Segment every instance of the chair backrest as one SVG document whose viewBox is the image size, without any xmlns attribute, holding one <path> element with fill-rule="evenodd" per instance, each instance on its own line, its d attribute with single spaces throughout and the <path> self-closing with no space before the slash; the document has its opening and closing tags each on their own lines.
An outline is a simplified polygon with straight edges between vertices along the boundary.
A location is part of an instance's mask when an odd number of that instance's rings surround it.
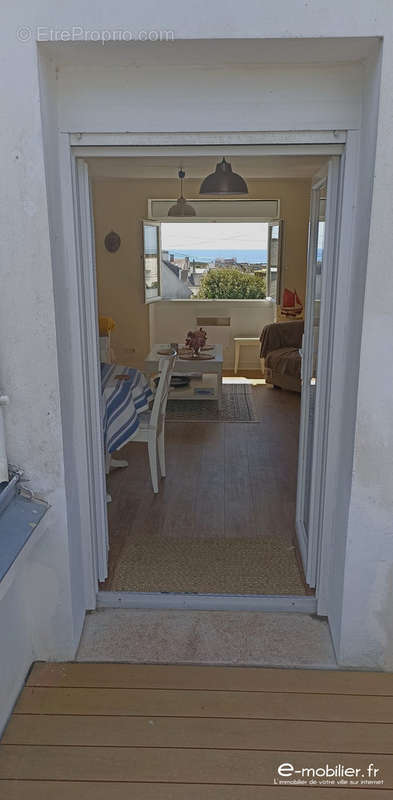
<svg viewBox="0 0 393 800">
<path fill-rule="evenodd" d="M 162 364 L 160 376 L 155 395 L 150 418 L 150 426 L 160 428 L 165 415 L 171 379 L 177 355 L 175 352 L 174 354 L 168 357 L 161 358 L 160 363 Z"/>
</svg>

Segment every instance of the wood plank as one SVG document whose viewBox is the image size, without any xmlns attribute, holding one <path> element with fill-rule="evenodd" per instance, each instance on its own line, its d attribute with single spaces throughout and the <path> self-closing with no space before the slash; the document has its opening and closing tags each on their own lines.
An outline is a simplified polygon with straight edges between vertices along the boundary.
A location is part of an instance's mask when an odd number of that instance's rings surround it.
<svg viewBox="0 0 393 800">
<path fill-rule="evenodd" d="M 0 789 L 8 800 L 109 800 L 166 800 L 226 800 L 262 800 L 261 787 L 196 784 L 130 783 L 83 782 L 71 781 L 64 782 L 56 781 L 5 781 L 0 784 Z M 352 789 L 335 788 L 333 795 L 330 788 L 314 788 L 305 793 L 302 789 L 275 786 L 263 789 L 263 800 L 299 800 L 304 797 L 314 800 L 356 800 Z M 381 800 L 391 796 L 390 790 L 370 789 L 365 796 L 365 800 Z"/>
<path fill-rule="evenodd" d="M 203 445 L 199 462 L 196 466 L 198 476 L 194 500 L 191 512 L 194 522 L 194 534 L 199 538 L 208 538 L 223 537 L 225 533 L 225 516 L 224 509 L 225 493 L 224 448 L 225 426 L 199 423 L 200 434 Z"/>
<path fill-rule="evenodd" d="M 28 686 L 59 687 L 186 689 L 201 689 L 212 690 L 290 692 L 301 693 L 371 695 L 393 696 L 393 674 L 378 672 L 363 672 L 331 670 L 271 669 L 266 668 L 163 665 L 142 665 L 103 663 L 48 663 L 36 662 L 26 682 Z"/>
<path fill-rule="evenodd" d="M 165 743 L 166 747 L 269 750 L 344 752 L 371 754 L 393 754 L 393 725 L 387 724 L 319 722 L 303 722 L 295 720 L 215 719 L 194 718 L 134 717 L 43 715 L 29 715 L 17 714 L 12 717 L 4 734 L 3 744 L 24 745 L 127 746 L 159 747 Z"/>
<path fill-rule="evenodd" d="M 14 713 L 35 714 L 59 714 L 94 715 L 204 717 L 317 720 L 326 721 L 393 722 L 393 698 L 341 695 L 265 693 L 261 692 L 192 691 L 113 689 L 67 689 L 26 687 L 21 694 Z"/>
<path fill-rule="evenodd" d="M 253 504 L 249 488 L 250 470 L 247 449 L 247 441 L 246 437 L 247 423 L 239 423 L 235 425 L 229 423 L 225 427 L 225 437 L 224 460 L 221 467 L 224 471 L 225 481 L 225 496 L 224 503 L 225 525 L 225 536 L 231 538 L 246 537 L 257 538 L 257 528 Z"/>
<path fill-rule="evenodd" d="M 170 447 L 171 435 L 170 426 L 166 426 L 167 456 L 167 475 L 164 485 L 157 498 L 165 510 L 164 523 L 162 529 L 164 536 L 182 537 L 195 535 L 195 520 L 191 512 L 195 500 L 198 477 L 198 466 L 201 460 L 202 446 L 199 432 L 199 422 L 196 430 L 194 424 L 181 423 L 174 423 L 175 429 L 173 433 L 177 438 L 175 446 Z M 139 529 L 139 535 L 146 536 L 143 523 Z M 151 506 L 151 489 L 150 488 L 149 507 Z"/>
<path fill-rule="evenodd" d="M 196 783 L 203 782 L 215 784 L 271 786 L 278 777 L 277 768 L 282 763 L 291 763 L 295 770 L 305 767 L 315 769 L 330 765 L 343 764 L 347 767 L 361 770 L 361 775 L 367 777 L 367 767 L 370 762 L 369 756 L 340 753 L 329 754 L 323 753 L 314 754 L 280 751 L 261 751 L 256 758 L 254 751 L 211 749 L 130 748 L 34 746 L 18 746 L 2 745 L 0 749 L 0 777 L 4 779 L 55 780 L 67 780 L 71 775 L 74 780 L 105 781 Z M 393 788 L 393 759 L 389 756 L 378 755 L 379 778 L 383 779 L 384 788 Z"/>
</svg>

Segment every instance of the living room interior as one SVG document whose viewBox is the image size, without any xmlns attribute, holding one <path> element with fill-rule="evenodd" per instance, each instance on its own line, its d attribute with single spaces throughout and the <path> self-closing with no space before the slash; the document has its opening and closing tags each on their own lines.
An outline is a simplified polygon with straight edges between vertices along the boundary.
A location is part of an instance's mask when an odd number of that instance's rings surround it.
<svg viewBox="0 0 393 800">
<path fill-rule="evenodd" d="M 214 156 L 88 158 L 92 188 L 100 352 L 105 372 L 125 392 L 130 368 L 145 378 L 147 390 L 138 385 L 141 420 L 149 414 L 163 361 L 174 344 L 177 351 L 165 413 L 165 479 L 157 456 L 156 488 L 145 438 L 138 433 L 124 443 L 115 436 L 106 459 L 109 539 L 109 572 L 100 590 L 115 592 L 164 592 L 227 595 L 308 595 L 295 530 L 300 400 L 300 356 L 304 319 L 307 271 L 307 249 L 312 179 L 326 163 L 326 156 L 232 156 L 230 161 L 233 173 L 245 181 L 247 193 L 199 193 L 205 177 L 214 175 L 220 160 Z M 237 286 L 220 296 L 207 288 L 208 280 L 224 274 L 247 282 L 248 300 Z M 197 364 L 184 350 L 187 334 L 201 330 L 206 338 L 199 349 Z M 159 274 L 147 277 L 146 265 L 155 265 Z M 186 215 L 179 197 L 196 213 Z"/>
</svg>

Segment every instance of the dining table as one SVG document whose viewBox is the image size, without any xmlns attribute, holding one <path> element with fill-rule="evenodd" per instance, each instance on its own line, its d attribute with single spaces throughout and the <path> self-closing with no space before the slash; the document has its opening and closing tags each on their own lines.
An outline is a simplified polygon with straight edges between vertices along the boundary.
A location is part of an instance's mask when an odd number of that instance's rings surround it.
<svg viewBox="0 0 393 800">
<path fill-rule="evenodd" d="M 113 363 L 101 363 L 101 390 L 104 449 L 107 456 L 120 448 L 135 437 L 139 427 L 141 414 L 148 410 L 153 394 L 148 380 L 142 372 L 138 369 Z"/>
</svg>

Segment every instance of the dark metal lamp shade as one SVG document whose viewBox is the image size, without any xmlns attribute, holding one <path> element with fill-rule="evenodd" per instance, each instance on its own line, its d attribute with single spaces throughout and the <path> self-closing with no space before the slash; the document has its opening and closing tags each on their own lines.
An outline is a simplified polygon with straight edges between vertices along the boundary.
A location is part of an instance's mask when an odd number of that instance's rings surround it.
<svg viewBox="0 0 393 800">
<path fill-rule="evenodd" d="M 200 194 L 248 194 L 248 188 L 244 179 L 238 174 L 233 172 L 230 163 L 223 158 L 222 161 L 217 164 L 215 172 L 207 176 L 203 181 L 200 188 Z"/>
</svg>

